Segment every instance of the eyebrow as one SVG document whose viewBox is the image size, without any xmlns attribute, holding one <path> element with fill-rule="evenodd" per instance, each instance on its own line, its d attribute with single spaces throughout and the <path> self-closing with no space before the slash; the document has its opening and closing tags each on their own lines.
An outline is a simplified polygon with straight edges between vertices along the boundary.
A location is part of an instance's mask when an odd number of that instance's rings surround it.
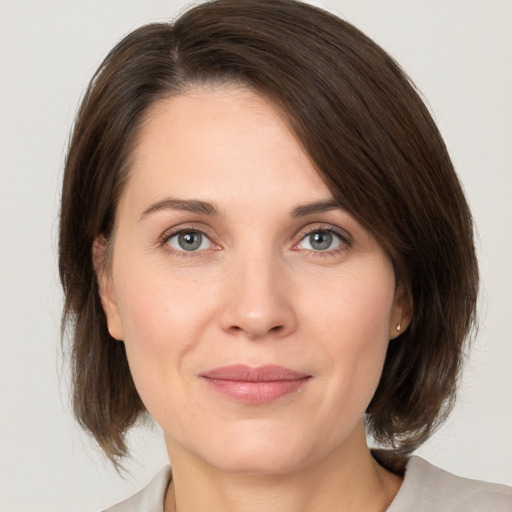
<svg viewBox="0 0 512 512">
<path fill-rule="evenodd" d="M 158 211 L 172 209 L 170 210 L 187 211 L 212 216 L 218 215 L 219 212 L 216 206 L 211 203 L 197 200 L 188 200 L 169 198 L 154 203 L 144 210 L 139 220 L 143 219 L 149 215 Z"/>
<path fill-rule="evenodd" d="M 173 210 L 193 212 L 210 216 L 214 216 L 219 214 L 218 208 L 213 204 L 208 202 L 197 200 L 187 200 L 181 199 L 167 198 L 151 205 L 142 212 L 139 221 L 154 213 L 163 210 L 169 209 Z M 291 217 L 296 218 L 331 210 L 344 208 L 336 199 L 327 199 L 295 207 L 291 212 Z"/>
<path fill-rule="evenodd" d="M 317 213 L 319 213 L 336 209 L 343 209 L 343 207 L 338 201 L 332 198 L 331 199 L 323 200 L 299 206 L 298 206 L 292 210 L 291 215 L 294 218 L 301 217 Z"/>
</svg>

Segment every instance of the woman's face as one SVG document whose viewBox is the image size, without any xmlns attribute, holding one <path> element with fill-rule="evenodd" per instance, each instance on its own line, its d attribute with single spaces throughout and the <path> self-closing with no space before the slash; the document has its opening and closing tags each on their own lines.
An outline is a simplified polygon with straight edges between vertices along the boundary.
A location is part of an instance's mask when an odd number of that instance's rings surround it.
<svg viewBox="0 0 512 512">
<path fill-rule="evenodd" d="M 378 384 L 388 343 L 403 315 L 391 263 L 375 240 L 350 214 L 335 205 L 330 192 L 276 110 L 266 101 L 243 88 L 225 87 L 197 89 L 155 104 L 142 127 L 129 179 L 118 208 L 111 264 L 101 281 L 102 297 L 111 334 L 125 343 L 133 379 L 148 411 L 163 429 L 171 457 L 185 456 L 230 471 L 283 472 L 297 469 L 347 447 L 362 428 L 362 416 Z"/>
</svg>

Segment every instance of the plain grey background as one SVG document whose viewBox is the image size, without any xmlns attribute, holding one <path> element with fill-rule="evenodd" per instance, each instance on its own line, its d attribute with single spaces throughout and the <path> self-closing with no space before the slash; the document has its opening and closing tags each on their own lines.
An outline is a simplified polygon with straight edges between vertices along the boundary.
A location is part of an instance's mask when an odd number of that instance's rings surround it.
<svg viewBox="0 0 512 512">
<path fill-rule="evenodd" d="M 62 298 L 56 269 L 59 190 L 67 138 L 79 100 L 89 79 L 107 52 L 124 34 L 145 22 L 170 19 L 189 2 L 154 0 L 96 0 L 80 1 L 0 0 L 0 223 L 1 227 L 0 280 L 0 509 L 11 512 L 30 511 L 96 511 L 141 487 L 167 459 L 159 430 L 137 429 L 130 439 L 136 458 L 127 465 L 132 474 L 122 480 L 74 424 L 69 409 L 66 373 L 59 352 L 59 319 Z M 425 95 L 444 136 L 467 193 L 476 220 L 483 284 L 480 303 L 480 330 L 464 374 L 457 408 L 445 426 L 418 453 L 437 465 L 466 476 L 512 484 L 512 339 L 510 322 L 512 315 L 512 45 L 512 0 L 329 0 L 314 2 L 348 19 L 376 40 L 401 63 Z"/>
</svg>

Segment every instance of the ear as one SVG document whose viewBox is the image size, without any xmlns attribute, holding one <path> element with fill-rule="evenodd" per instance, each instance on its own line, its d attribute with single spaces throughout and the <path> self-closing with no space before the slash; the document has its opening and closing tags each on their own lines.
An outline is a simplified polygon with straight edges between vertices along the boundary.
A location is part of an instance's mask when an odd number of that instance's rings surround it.
<svg viewBox="0 0 512 512">
<path fill-rule="evenodd" d="M 413 308 L 412 300 L 410 294 L 402 285 L 398 285 L 396 289 L 390 320 L 389 335 L 390 341 L 401 335 L 409 326 L 412 318 Z"/>
<path fill-rule="evenodd" d="M 93 262 L 98 284 L 100 298 L 106 318 L 109 332 L 112 337 L 118 340 L 124 340 L 121 319 L 115 295 L 111 269 L 110 267 L 109 242 L 102 236 L 98 236 L 93 243 Z"/>
</svg>

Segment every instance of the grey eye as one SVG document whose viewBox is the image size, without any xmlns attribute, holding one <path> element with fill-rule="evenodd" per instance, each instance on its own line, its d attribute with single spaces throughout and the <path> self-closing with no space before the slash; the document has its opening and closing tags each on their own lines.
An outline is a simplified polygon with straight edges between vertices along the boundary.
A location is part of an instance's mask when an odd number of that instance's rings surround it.
<svg viewBox="0 0 512 512">
<path fill-rule="evenodd" d="M 316 250 L 324 250 L 329 249 L 333 241 L 333 237 L 331 233 L 327 231 L 317 231 L 309 235 L 309 242 L 312 248 Z"/>
<path fill-rule="evenodd" d="M 323 251 L 334 250 L 341 246 L 345 241 L 341 236 L 326 229 L 317 229 L 304 236 L 304 237 L 299 244 L 299 248 L 311 251 L 315 251 L 319 252 Z"/>
<path fill-rule="evenodd" d="M 207 236 L 198 231 L 182 231 L 175 234 L 167 239 L 167 245 L 176 250 L 189 252 L 211 248 L 211 242 Z"/>
<path fill-rule="evenodd" d="M 190 232 L 186 233 L 181 233 L 178 237 L 178 243 L 181 248 L 187 251 L 192 251 L 198 249 L 201 245 L 202 239 L 202 235 L 197 232 Z"/>
</svg>

